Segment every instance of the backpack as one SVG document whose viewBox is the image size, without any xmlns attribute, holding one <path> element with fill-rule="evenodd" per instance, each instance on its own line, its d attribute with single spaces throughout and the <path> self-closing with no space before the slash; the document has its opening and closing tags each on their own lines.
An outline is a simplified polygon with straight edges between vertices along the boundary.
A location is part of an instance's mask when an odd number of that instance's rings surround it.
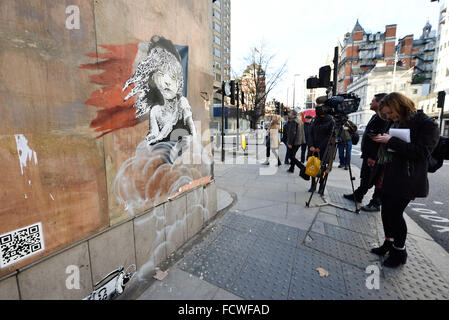
<svg viewBox="0 0 449 320">
<path fill-rule="evenodd" d="M 449 160 L 449 138 L 442 136 L 440 136 L 439 140 L 437 145 L 431 154 L 428 158 L 428 172 L 432 173 L 436 172 L 439 168 L 441 168 L 444 162 L 444 160 Z"/>
</svg>

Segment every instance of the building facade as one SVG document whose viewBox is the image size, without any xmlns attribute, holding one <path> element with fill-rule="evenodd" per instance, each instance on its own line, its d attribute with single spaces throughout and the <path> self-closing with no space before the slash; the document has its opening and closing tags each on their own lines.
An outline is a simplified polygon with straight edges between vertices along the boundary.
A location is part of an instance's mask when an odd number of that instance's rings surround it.
<svg viewBox="0 0 449 320">
<path fill-rule="evenodd" d="M 354 79 L 354 80 L 347 88 L 348 93 L 353 92 L 361 99 L 358 111 L 349 115 L 349 119 L 358 125 L 367 124 L 373 113 L 370 109 L 370 103 L 375 94 L 380 93 L 388 93 L 394 91 L 402 93 L 414 100 L 429 93 L 430 84 L 412 84 L 412 69 L 408 69 L 398 66 L 394 72 L 394 66 L 388 65 L 384 62 L 378 62 L 374 68 L 369 72 Z"/>
<path fill-rule="evenodd" d="M 395 47 L 398 54 L 397 59 L 397 65 L 408 68 L 414 67 L 413 76 L 413 83 L 431 83 L 432 77 L 435 52 L 437 38 L 436 37 L 436 31 L 431 29 L 433 28 L 428 21 L 423 29 L 423 32 L 419 39 L 413 39 L 414 35 L 408 35 L 398 40 L 398 45 Z"/>
<path fill-rule="evenodd" d="M 351 33 L 346 33 L 344 37 L 344 41 L 338 65 L 337 92 L 341 93 L 346 92 L 348 87 L 353 81 L 355 77 L 365 73 L 375 67 L 377 60 L 384 60 L 387 66 L 394 64 L 395 45 L 397 24 L 387 25 L 384 32 L 368 33 L 362 28 L 357 19 L 357 21 Z"/>
<path fill-rule="evenodd" d="M 221 103 L 222 98 L 221 94 L 215 92 L 221 88 L 222 81 L 229 81 L 231 76 L 230 59 L 231 41 L 230 43 L 231 35 L 231 29 L 230 25 L 231 21 L 231 0 L 213 0 L 212 11 L 212 44 L 212 55 L 213 59 L 212 63 L 214 75 L 214 90 L 213 103 Z"/>
</svg>

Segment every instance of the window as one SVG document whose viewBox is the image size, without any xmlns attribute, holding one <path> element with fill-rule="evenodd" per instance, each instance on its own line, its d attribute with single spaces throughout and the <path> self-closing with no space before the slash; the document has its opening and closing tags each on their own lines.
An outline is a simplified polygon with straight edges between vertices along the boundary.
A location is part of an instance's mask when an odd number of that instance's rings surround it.
<svg viewBox="0 0 449 320">
<path fill-rule="evenodd" d="M 221 8 L 221 5 L 220 0 L 216 0 L 214 3 L 218 6 L 217 7 Z"/>
<path fill-rule="evenodd" d="M 217 24 L 214 20 L 214 29 L 220 33 L 221 33 L 221 28 L 219 24 Z"/>
<path fill-rule="evenodd" d="M 418 90 L 417 89 L 413 89 L 412 92 L 412 94 L 417 94 L 418 92 Z"/>
<path fill-rule="evenodd" d="M 221 69 L 221 64 L 217 61 L 214 60 L 214 68 Z"/>
<path fill-rule="evenodd" d="M 213 16 L 220 20 L 221 20 L 221 15 L 219 11 L 214 8 L 213 11 Z"/>
<path fill-rule="evenodd" d="M 215 80 L 217 81 L 221 81 L 221 74 L 215 73 Z"/>
<path fill-rule="evenodd" d="M 221 45 L 221 38 L 216 35 L 214 37 L 214 41 L 216 44 Z"/>
<path fill-rule="evenodd" d="M 221 51 L 218 49 L 214 47 L 214 55 L 218 57 L 221 57 Z"/>
</svg>

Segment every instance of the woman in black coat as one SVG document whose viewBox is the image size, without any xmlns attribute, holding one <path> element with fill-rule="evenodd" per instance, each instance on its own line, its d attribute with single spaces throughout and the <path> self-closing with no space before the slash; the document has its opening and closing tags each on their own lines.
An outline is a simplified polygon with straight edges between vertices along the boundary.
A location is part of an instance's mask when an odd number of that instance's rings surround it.
<svg viewBox="0 0 449 320">
<path fill-rule="evenodd" d="M 311 143 L 310 150 L 310 154 L 317 152 L 321 158 L 325 156 L 328 143 L 332 136 L 335 126 L 335 122 L 331 116 L 327 114 L 325 114 L 321 106 L 316 106 L 316 116 L 311 126 L 310 143 Z M 308 192 L 314 192 L 316 189 L 316 178 L 312 178 L 311 186 Z M 323 194 L 324 192 L 323 185 L 321 180 L 319 191 L 318 193 Z"/>
<path fill-rule="evenodd" d="M 407 227 L 402 214 L 410 201 L 418 197 L 427 197 L 429 190 L 427 175 L 428 166 L 427 159 L 439 141 L 439 130 L 437 124 L 420 110 L 416 111 L 413 101 L 400 93 L 394 92 L 384 97 L 380 103 L 379 111 L 386 116 L 390 128 L 410 129 L 410 143 L 388 134 L 378 135 L 371 139 L 376 142 L 381 144 L 378 157 L 378 163 L 384 167 L 384 173 L 381 188 L 382 193 L 381 198 L 382 204 L 381 215 L 386 239 L 381 247 L 370 250 L 379 255 L 384 255 L 389 251 L 389 257 L 385 260 L 384 265 L 393 268 L 406 263 L 407 253 L 405 247 Z"/>
</svg>

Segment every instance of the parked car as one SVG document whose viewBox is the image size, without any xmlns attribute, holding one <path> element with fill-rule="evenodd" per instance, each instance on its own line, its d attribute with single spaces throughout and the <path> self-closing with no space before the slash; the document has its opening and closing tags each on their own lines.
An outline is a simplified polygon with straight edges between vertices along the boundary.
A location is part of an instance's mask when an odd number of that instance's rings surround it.
<svg viewBox="0 0 449 320">
<path fill-rule="evenodd" d="M 366 128 L 366 124 L 361 124 L 358 126 L 357 133 L 361 136 L 363 135 Z"/>
</svg>

